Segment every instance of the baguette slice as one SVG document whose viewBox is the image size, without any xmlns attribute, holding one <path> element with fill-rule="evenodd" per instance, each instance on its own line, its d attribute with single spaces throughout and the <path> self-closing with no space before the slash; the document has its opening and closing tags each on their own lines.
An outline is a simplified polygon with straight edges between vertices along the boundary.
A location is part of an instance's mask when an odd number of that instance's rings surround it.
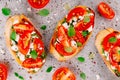
<svg viewBox="0 0 120 80">
<path fill-rule="evenodd" d="M 38 70 L 39 72 L 39 70 L 45 62 L 45 58 L 41 58 L 41 55 L 39 56 L 37 56 L 37 59 L 33 59 L 33 56 L 32 58 L 29 51 L 29 55 L 28 53 L 23 55 L 23 54 L 19 49 L 21 48 L 18 47 L 21 34 L 20 33 L 19 38 L 18 42 L 17 41 L 18 44 L 15 45 L 17 45 L 18 49 L 18 52 L 19 52 L 22 53 L 18 55 L 18 54 L 16 51 L 12 50 L 12 44 L 13 46 L 11 38 L 12 31 L 11 33 L 13 25 L 17 24 L 21 24 L 26 23 L 24 24 L 29 24 L 33 27 L 34 31 L 33 29 L 34 33 L 38 36 L 36 38 L 32 38 L 32 37 L 31 35 L 30 40 L 33 39 L 33 40 L 37 39 L 38 41 L 38 39 L 42 41 L 41 42 L 43 41 L 41 40 L 42 38 L 40 34 L 37 30 L 37 28 L 36 30 L 32 23 L 29 19 L 30 18 L 28 18 L 22 14 L 20 15 L 15 15 L 9 18 L 8 19 L 5 26 L 5 33 L 6 43 L 10 52 L 18 64 L 20 65 L 24 68 L 30 73 L 36 73 Z M 31 56 L 27 58 L 26 58 L 26 56 L 27 55 Z M 29 58 L 31 58 L 27 61 L 25 62 L 25 60 L 28 59 Z M 24 30 L 24 28 L 25 27 L 21 26 L 20 26 L 22 30 L 22 27 L 23 27 Z M 34 43 L 30 41 L 30 46 L 31 44 L 32 43 Z M 25 64 L 23 67 L 23 61 Z M 30 47 L 29 45 L 29 49 L 30 51 Z M 28 36 L 27 40 L 29 38 Z M 30 35 L 32 34 L 31 32 Z M 27 62 L 28 62 L 28 64 L 26 63 Z M 24 35 L 23 33 L 22 35 Z M 39 68 L 38 66 L 39 64 Z M 16 33 L 17 35 L 17 32 Z M 39 60 L 38 58 L 39 57 Z M 26 66 L 28 67 L 25 67 Z"/>
<path fill-rule="evenodd" d="M 101 44 L 104 38 L 108 35 L 114 32 L 118 33 L 119 35 L 120 33 L 120 32 L 116 31 L 112 28 L 109 28 L 102 30 L 97 34 L 95 42 L 95 45 L 97 49 L 103 60 L 109 69 L 112 73 L 118 76 L 120 76 L 120 75 L 116 74 L 112 68 L 110 63 L 109 60 L 107 60 L 105 56 L 103 54 L 103 46 Z M 120 74 L 120 73 L 119 72 L 119 74 Z"/>
<path fill-rule="evenodd" d="M 82 50 L 88 41 L 92 33 L 92 32 L 94 25 L 94 18 L 95 14 L 94 14 L 93 10 L 92 10 L 89 8 L 85 6 L 78 6 L 76 7 L 70 11 L 66 17 L 65 17 L 60 21 L 58 23 L 56 27 L 53 35 L 50 42 L 50 47 L 49 45 L 50 49 L 50 53 L 59 61 L 65 61 L 71 58 L 76 55 L 76 54 Z M 78 46 L 76 41 L 75 40 L 75 39 L 71 37 L 75 37 L 77 35 L 77 31 L 74 36 L 70 37 L 68 34 L 70 33 L 66 32 L 66 30 L 63 31 L 63 33 L 61 31 L 60 35 L 63 34 L 64 32 L 63 38 L 65 34 L 66 36 L 67 34 L 67 39 L 62 45 L 63 45 L 65 46 L 61 47 L 62 50 L 63 47 L 67 47 L 66 46 L 71 48 L 72 46 L 72 50 L 74 50 L 70 56 L 68 52 L 68 54 L 64 55 L 64 51 L 62 54 L 59 52 L 57 51 L 60 50 L 60 49 L 57 50 L 54 44 L 55 39 L 57 39 L 57 40 L 59 44 L 60 42 L 60 40 L 56 38 L 58 37 L 58 30 L 61 26 L 68 30 L 68 28 L 70 28 L 70 24 L 69 27 L 65 25 L 64 23 L 67 23 L 71 24 L 72 20 L 73 19 L 67 19 L 67 16 L 72 14 L 70 13 L 72 12 L 77 8 L 81 8 L 85 10 L 86 11 L 88 10 L 90 13 L 89 14 L 85 13 L 84 15 L 78 17 L 80 17 L 80 21 L 78 21 L 77 24 L 74 25 L 75 32 L 77 29 L 79 33 L 80 31 L 80 37 L 82 32 L 83 31 L 87 31 L 90 33 L 85 36 L 87 36 L 84 42 L 83 44 L 82 42 L 82 46 Z M 90 27 L 84 30 L 81 30 L 81 31 L 76 28 L 75 26 L 80 25 L 78 23 L 80 22 L 84 23 L 81 21 L 83 21 L 86 15 L 85 14 L 89 15 L 89 18 L 91 14 L 92 18 L 93 22 L 92 21 Z M 69 41 L 73 40 L 73 44 L 75 41 L 75 45 L 77 45 L 77 46 L 73 46 L 71 41 L 70 44 L 67 40 L 71 40 Z M 82 12 L 78 10 L 77 13 L 78 13 Z M 75 17 L 74 20 L 76 20 Z M 62 25 L 64 24 L 65 26 Z M 81 38 L 80 41 L 82 40 Z M 77 37 L 79 37 L 78 35 Z M 75 51 L 74 49 L 75 47 Z M 67 51 L 69 52 L 69 50 Z M 66 19 L 66 22 L 65 21 Z M 70 21 L 67 21 L 68 20 Z M 89 21 L 88 22 L 89 24 Z"/>
</svg>

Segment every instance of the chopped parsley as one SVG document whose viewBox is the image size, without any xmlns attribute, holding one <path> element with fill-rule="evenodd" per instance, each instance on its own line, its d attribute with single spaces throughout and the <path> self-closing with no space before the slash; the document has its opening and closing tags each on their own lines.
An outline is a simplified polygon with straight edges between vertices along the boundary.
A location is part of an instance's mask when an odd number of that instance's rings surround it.
<svg viewBox="0 0 120 80">
<path fill-rule="evenodd" d="M 86 79 L 86 74 L 82 72 L 81 74 L 80 72 L 80 77 L 84 80 Z"/>
<path fill-rule="evenodd" d="M 36 51 L 34 50 L 33 49 L 30 53 L 32 58 L 35 59 L 39 56 L 38 55 Z"/>
<path fill-rule="evenodd" d="M 20 79 L 18 80 L 26 80 L 16 72 L 14 72 L 14 75 Z"/>
<path fill-rule="evenodd" d="M 5 7 L 3 8 L 2 9 L 2 14 L 6 16 L 10 15 L 11 13 L 11 9 Z"/>
<path fill-rule="evenodd" d="M 78 61 L 83 62 L 85 61 L 85 58 L 83 57 L 78 57 Z"/>
<path fill-rule="evenodd" d="M 46 25 L 42 25 L 40 28 L 40 29 L 45 30 L 46 29 Z"/>
<path fill-rule="evenodd" d="M 49 10 L 47 9 L 43 9 L 41 10 L 37 13 L 41 16 L 45 16 L 49 15 Z"/>
<path fill-rule="evenodd" d="M 68 36 L 71 37 L 75 36 L 76 33 L 73 25 L 71 24 L 68 30 Z"/>
<path fill-rule="evenodd" d="M 48 67 L 49 68 L 45 71 L 47 72 L 48 72 L 48 73 L 52 71 L 53 67 L 52 66 Z"/>
</svg>

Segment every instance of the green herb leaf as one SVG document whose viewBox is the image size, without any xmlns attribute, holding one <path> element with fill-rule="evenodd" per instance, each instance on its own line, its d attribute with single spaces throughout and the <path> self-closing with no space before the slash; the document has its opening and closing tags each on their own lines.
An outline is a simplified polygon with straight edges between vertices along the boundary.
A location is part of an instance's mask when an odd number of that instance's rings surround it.
<svg viewBox="0 0 120 80">
<path fill-rule="evenodd" d="M 80 73 L 80 77 L 84 80 L 86 79 L 86 77 L 85 73 L 81 72 L 83 73 Z"/>
<path fill-rule="evenodd" d="M 51 65 L 46 71 L 47 72 L 51 72 L 53 68 Z"/>
<path fill-rule="evenodd" d="M 45 9 L 40 10 L 38 13 L 40 16 L 47 16 L 49 14 L 49 10 Z"/>
<path fill-rule="evenodd" d="M 43 30 L 47 29 L 46 28 L 46 25 L 42 25 L 41 28 Z"/>
<path fill-rule="evenodd" d="M 84 62 L 85 60 L 85 58 L 83 57 L 78 57 L 78 59 L 80 62 Z"/>
<path fill-rule="evenodd" d="M 118 50 L 118 54 L 120 54 L 120 50 Z"/>
<path fill-rule="evenodd" d="M 68 36 L 71 37 L 75 36 L 76 33 L 73 25 L 70 25 L 69 29 L 68 30 Z"/>
<path fill-rule="evenodd" d="M 6 16 L 10 15 L 11 11 L 9 8 L 4 8 L 6 7 L 2 8 L 2 14 Z"/>
<path fill-rule="evenodd" d="M 82 45 L 82 43 L 81 42 L 77 42 L 77 47 L 81 47 Z"/>
<path fill-rule="evenodd" d="M 20 79 L 20 80 L 24 80 L 25 79 L 16 72 L 14 72 L 14 75 Z"/>
<path fill-rule="evenodd" d="M 46 53 L 44 51 L 41 56 L 41 58 L 44 58 L 42 59 L 46 58 Z"/>
<path fill-rule="evenodd" d="M 83 22 L 87 23 L 90 22 L 90 16 L 85 16 Z"/>
<path fill-rule="evenodd" d="M 65 47 L 64 50 L 69 53 L 73 51 L 72 47 Z"/>
<path fill-rule="evenodd" d="M 87 31 L 82 31 L 82 35 L 85 37 L 90 33 Z"/>
<path fill-rule="evenodd" d="M 39 56 L 38 55 L 36 51 L 34 50 L 33 49 L 30 53 L 32 58 L 35 59 Z"/>
<path fill-rule="evenodd" d="M 16 33 L 17 32 L 13 31 L 10 36 L 10 40 L 11 39 L 15 41 L 16 37 Z"/>
<path fill-rule="evenodd" d="M 21 76 L 19 76 L 19 78 L 20 80 L 24 80 L 25 79 Z"/>
<path fill-rule="evenodd" d="M 15 76 L 18 77 L 20 75 L 16 72 L 14 72 Z"/>
<path fill-rule="evenodd" d="M 102 47 L 102 52 L 104 55 L 105 52 L 103 48 Z"/>
<path fill-rule="evenodd" d="M 110 43 L 114 43 L 118 40 L 117 39 L 116 37 L 113 37 L 109 38 L 109 40 Z"/>
</svg>

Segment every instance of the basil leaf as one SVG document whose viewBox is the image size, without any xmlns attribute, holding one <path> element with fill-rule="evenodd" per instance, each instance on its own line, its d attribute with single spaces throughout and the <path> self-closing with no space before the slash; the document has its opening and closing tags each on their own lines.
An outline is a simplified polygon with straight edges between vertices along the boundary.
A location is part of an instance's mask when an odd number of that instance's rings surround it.
<svg viewBox="0 0 120 80">
<path fill-rule="evenodd" d="M 49 10 L 45 9 L 40 10 L 38 13 L 40 16 L 45 16 L 49 15 Z"/>
<path fill-rule="evenodd" d="M 87 31 L 82 31 L 82 35 L 85 37 L 90 33 Z"/>
<path fill-rule="evenodd" d="M 15 41 L 16 37 L 16 33 L 17 32 L 13 31 L 10 36 L 10 40 L 11 39 Z"/>
<path fill-rule="evenodd" d="M 90 16 L 85 16 L 83 22 L 87 23 L 90 22 Z"/>
<path fill-rule="evenodd" d="M 77 47 L 81 47 L 82 45 L 82 43 L 81 42 L 77 42 Z"/>
<path fill-rule="evenodd" d="M 33 49 L 30 53 L 32 58 L 35 59 L 39 56 L 38 55 L 36 51 L 34 50 Z"/>
<path fill-rule="evenodd" d="M 69 53 L 73 51 L 72 47 L 65 47 L 64 50 Z"/>
<path fill-rule="evenodd" d="M 47 29 L 46 28 L 46 25 L 42 25 L 41 28 L 43 30 Z"/>
<path fill-rule="evenodd" d="M 109 40 L 110 43 L 114 43 L 118 40 L 117 39 L 116 37 L 113 37 L 109 38 Z"/>
<path fill-rule="evenodd" d="M 51 65 L 46 71 L 47 72 L 51 72 L 53 68 Z"/>
<path fill-rule="evenodd" d="M 73 25 L 70 25 L 69 29 L 68 30 L 68 36 L 71 37 L 75 36 L 76 33 Z"/>
<path fill-rule="evenodd" d="M 14 75 L 17 77 L 20 75 L 16 72 L 14 72 Z"/>
<path fill-rule="evenodd" d="M 42 59 L 46 58 L 46 53 L 44 51 L 41 56 L 41 58 L 44 58 Z"/>
<path fill-rule="evenodd" d="M 83 57 L 78 57 L 78 59 L 80 62 L 84 62 L 85 60 L 85 58 Z"/>
<path fill-rule="evenodd" d="M 11 14 L 11 10 L 8 8 L 4 8 L 6 7 L 2 8 L 2 14 L 6 16 L 10 15 Z"/>
<path fill-rule="evenodd" d="M 20 80 L 24 80 L 25 79 L 21 76 L 19 76 L 19 78 Z"/>
<path fill-rule="evenodd" d="M 84 80 L 86 79 L 86 77 L 85 73 L 81 72 L 83 73 L 80 73 L 80 77 Z"/>
</svg>

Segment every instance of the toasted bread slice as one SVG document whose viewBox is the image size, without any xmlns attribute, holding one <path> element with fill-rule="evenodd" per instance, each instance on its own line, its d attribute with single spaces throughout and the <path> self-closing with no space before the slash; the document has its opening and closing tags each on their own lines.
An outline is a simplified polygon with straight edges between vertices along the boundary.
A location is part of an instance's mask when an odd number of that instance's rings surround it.
<svg viewBox="0 0 120 80">
<path fill-rule="evenodd" d="M 21 56 L 18 56 L 16 52 L 13 50 L 12 51 L 11 44 L 11 38 L 10 40 L 11 34 L 11 28 L 14 24 L 18 24 L 22 22 L 27 21 L 27 23 L 33 26 L 34 28 L 34 30 L 39 37 L 40 40 L 42 38 L 40 34 L 35 28 L 32 23 L 29 19 L 30 18 L 28 18 L 22 14 L 23 15 L 15 15 L 11 17 L 9 17 L 6 23 L 5 28 L 5 33 L 6 43 L 10 52 L 18 64 L 20 65 L 24 68 L 30 73 L 35 73 L 36 72 L 41 68 L 45 61 L 45 60 L 44 58 L 41 64 L 41 67 L 35 68 L 30 68 L 23 67 L 23 65 L 22 63 L 25 61 L 22 61 L 19 57 Z M 37 69 L 36 71 L 34 70 Z M 23 55 L 22 53 L 21 55 Z M 22 27 L 22 26 L 21 25 L 21 27 Z M 25 57 L 24 56 L 24 58 L 25 58 Z M 32 64 L 32 63 L 31 62 L 31 64 Z"/>
<path fill-rule="evenodd" d="M 111 28 L 106 28 L 108 29 L 101 30 L 96 36 L 95 45 L 98 51 L 105 63 L 109 69 L 113 74 L 117 75 L 113 70 L 109 61 L 110 60 L 107 60 L 105 56 L 103 54 L 103 46 L 101 44 L 104 38 L 108 35 L 114 32 L 116 32 L 120 34 L 120 32 L 116 31 L 115 30 Z"/>
<path fill-rule="evenodd" d="M 59 61 L 65 61 L 71 58 L 76 55 L 76 54 L 82 50 L 88 41 L 92 33 L 92 32 L 94 25 L 94 18 L 93 21 L 92 25 L 93 23 L 92 28 L 92 29 L 87 36 L 87 38 L 83 44 L 82 45 L 82 46 L 76 48 L 76 49 L 73 53 L 73 54 L 66 56 L 60 54 L 56 49 L 53 43 L 53 39 L 57 38 L 58 36 L 57 35 L 58 31 L 58 27 L 59 29 L 60 27 L 66 18 L 65 16 L 61 21 L 59 21 L 55 29 L 54 34 L 53 33 L 50 43 L 50 47 L 49 45 L 50 49 L 50 53 Z M 79 8 L 79 7 L 84 9 L 88 7 L 82 6 L 78 6 L 74 8 Z M 94 17 L 95 16 L 93 11 L 89 8 L 87 9 L 90 9 L 91 13 L 93 16 Z M 67 42 L 64 44 L 67 45 Z M 70 13 L 72 11 L 71 9 Z M 83 15 L 82 18 L 84 18 Z M 66 34 L 68 37 L 67 33 Z M 74 40 L 73 37 L 72 39 Z M 69 13 L 68 12 L 68 14 L 69 14 Z M 75 28 L 75 27 L 74 26 L 74 28 Z M 68 52 L 68 54 L 69 54 L 69 53 Z"/>
</svg>

